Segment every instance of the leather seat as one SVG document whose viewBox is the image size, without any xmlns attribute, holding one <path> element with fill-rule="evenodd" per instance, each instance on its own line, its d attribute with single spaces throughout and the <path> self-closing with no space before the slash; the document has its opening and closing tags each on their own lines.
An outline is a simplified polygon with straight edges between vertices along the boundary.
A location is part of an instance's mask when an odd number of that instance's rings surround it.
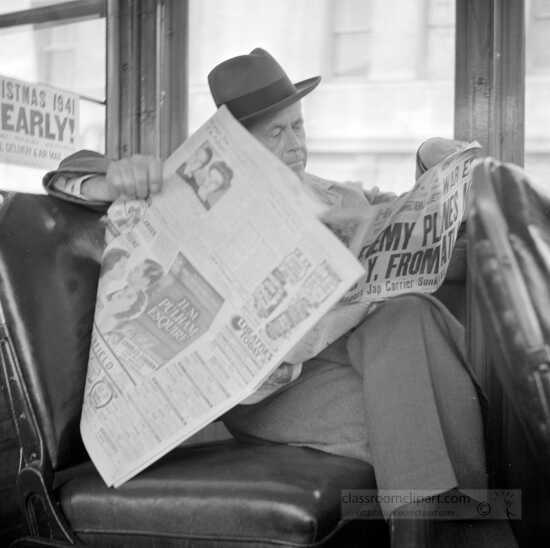
<svg viewBox="0 0 550 548">
<path fill-rule="evenodd" d="M 59 498 L 64 513 L 78 537 L 86 542 L 112 541 L 123 536 L 137 540 L 141 537 L 195 540 L 193 545 L 209 545 L 215 541 L 226 546 L 228 542 L 243 542 L 258 545 L 280 543 L 300 546 L 320 543 L 339 527 L 341 493 L 342 489 L 374 488 L 373 468 L 359 461 L 341 458 L 309 449 L 276 445 L 248 445 L 230 441 L 218 444 L 179 448 L 130 481 L 116 489 L 108 489 L 91 464 L 85 464 L 67 473 L 71 476 L 58 488 Z"/>
</svg>

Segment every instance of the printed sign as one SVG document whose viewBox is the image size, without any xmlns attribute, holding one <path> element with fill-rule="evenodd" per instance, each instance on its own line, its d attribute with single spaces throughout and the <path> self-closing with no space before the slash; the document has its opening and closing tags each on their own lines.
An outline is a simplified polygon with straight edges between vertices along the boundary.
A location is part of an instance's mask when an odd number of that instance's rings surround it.
<svg viewBox="0 0 550 548">
<path fill-rule="evenodd" d="M 35 84 L 0 76 L 0 162 L 47 168 L 56 167 L 61 159 L 77 150 L 79 110 L 79 98 L 76 94 L 41 84 Z"/>
</svg>

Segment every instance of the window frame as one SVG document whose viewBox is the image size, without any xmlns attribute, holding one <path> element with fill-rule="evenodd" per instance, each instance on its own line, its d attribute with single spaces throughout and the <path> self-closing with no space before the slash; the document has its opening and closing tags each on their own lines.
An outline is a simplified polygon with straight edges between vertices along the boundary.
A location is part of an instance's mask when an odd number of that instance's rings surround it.
<svg viewBox="0 0 550 548">
<path fill-rule="evenodd" d="M 107 0 L 107 7 L 107 118 L 107 155 L 112 158 L 119 158 L 139 153 L 165 158 L 187 138 L 188 54 L 188 0 Z"/>
<path fill-rule="evenodd" d="M 70 0 L 70 1 L 5 13 L 0 15 L 0 29 L 11 28 L 16 26 L 50 24 L 54 23 L 63 24 L 67 24 L 86 21 L 92 19 L 105 18 L 107 13 L 107 4 L 106 0 Z M 76 93 L 82 99 L 97 104 L 106 106 L 106 97 L 102 100 L 84 94 Z"/>
<path fill-rule="evenodd" d="M 83 20 L 91 18 L 100 18 L 106 16 L 106 0 L 73 0 L 64 2 L 0 14 L 0 29 L 5 28 L 23 25 L 60 22 L 73 22 L 74 19 Z"/>
</svg>

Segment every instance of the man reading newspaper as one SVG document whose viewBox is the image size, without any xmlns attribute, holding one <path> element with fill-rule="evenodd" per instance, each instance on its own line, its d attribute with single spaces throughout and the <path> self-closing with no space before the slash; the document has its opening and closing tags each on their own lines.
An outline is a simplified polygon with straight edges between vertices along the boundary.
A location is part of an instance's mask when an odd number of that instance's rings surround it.
<svg viewBox="0 0 550 548">
<path fill-rule="evenodd" d="M 379 490 L 417 489 L 426 494 L 442 494 L 458 489 L 483 489 L 486 485 L 485 460 L 479 391 L 466 362 L 463 327 L 439 301 L 428 295 L 412 292 L 378 302 L 374 310 L 356 308 L 344 334 L 306 362 L 288 358 L 247 405 L 237 405 L 222 418 L 227 427 L 239 439 L 274 442 L 309 447 L 366 461 L 373 465 Z M 276 60 L 259 47 L 250 53 L 226 60 L 212 69 L 208 81 L 216 106 L 225 105 L 237 120 L 263 145 L 290 168 L 328 210 L 327 225 L 348 207 L 357 213 L 399 199 L 395 196 L 322 179 L 306 172 L 307 151 L 300 99 L 319 85 L 320 76 L 293 84 Z M 112 162 L 94 153 L 83 151 L 64 160 L 58 170 L 45 176 L 44 182 L 49 193 L 100 209 L 121 196 L 142 199 L 163 191 L 162 162 L 156 158 L 138 155 Z M 462 142 L 433 138 L 421 147 L 417 155 L 417 177 L 448 156 L 464 148 Z M 194 173 L 209 162 L 209 151 L 205 150 L 179 175 L 198 189 L 202 187 Z M 216 203 L 216 192 L 224 186 L 224 170 L 219 168 L 211 187 L 197 194 L 207 209 Z M 392 520 L 396 543 L 405 527 L 415 527 L 421 536 L 426 521 Z M 356 228 L 346 229 L 336 222 L 334 232 L 351 247 Z M 390 519 L 405 503 L 394 500 L 381 503 L 385 516 Z M 477 542 L 472 537 L 482 537 L 481 523 L 462 538 L 465 546 Z M 259 310 L 263 305 L 261 296 L 257 297 Z M 411 506 L 422 509 L 422 501 Z"/>
</svg>

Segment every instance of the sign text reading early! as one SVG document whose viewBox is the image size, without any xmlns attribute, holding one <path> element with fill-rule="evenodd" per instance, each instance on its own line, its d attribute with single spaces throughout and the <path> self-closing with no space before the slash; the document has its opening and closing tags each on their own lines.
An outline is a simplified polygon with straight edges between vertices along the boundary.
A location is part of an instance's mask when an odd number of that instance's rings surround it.
<svg viewBox="0 0 550 548">
<path fill-rule="evenodd" d="M 11 78 L 0 76 L 0 157 L 6 162 L 45 167 L 51 167 L 77 148 L 79 99 L 76 94 L 44 85 L 25 82 Z"/>
<path fill-rule="evenodd" d="M 41 89 L 35 85 L 2 79 L 0 87 L 0 129 L 4 131 L 11 131 L 21 134 L 38 137 L 60 142 L 74 142 L 75 119 L 76 109 L 76 101 L 74 97 L 64 97 L 62 93 L 48 94 L 45 89 Z"/>
</svg>

